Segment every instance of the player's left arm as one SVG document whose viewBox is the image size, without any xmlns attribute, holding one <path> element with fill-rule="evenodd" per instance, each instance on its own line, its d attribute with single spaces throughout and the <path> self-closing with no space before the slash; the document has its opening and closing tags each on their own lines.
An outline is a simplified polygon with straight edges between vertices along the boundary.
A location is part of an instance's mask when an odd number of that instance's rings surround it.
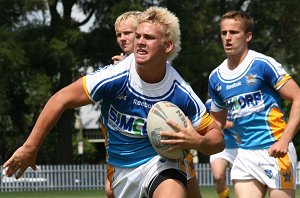
<svg viewBox="0 0 300 198">
<path fill-rule="evenodd" d="M 274 144 L 270 147 L 268 151 L 270 155 L 270 156 L 277 157 L 282 157 L 286 155 L 288 149 L 288 145 L 292 140 L 296 134 L 300 123 L 300 89 L 296 82 L 292 79 L 289 79 L 278 91 L 284 99 L 290 101 L 292 104 L 287 125 L 280 139 Z"/>
</svg>

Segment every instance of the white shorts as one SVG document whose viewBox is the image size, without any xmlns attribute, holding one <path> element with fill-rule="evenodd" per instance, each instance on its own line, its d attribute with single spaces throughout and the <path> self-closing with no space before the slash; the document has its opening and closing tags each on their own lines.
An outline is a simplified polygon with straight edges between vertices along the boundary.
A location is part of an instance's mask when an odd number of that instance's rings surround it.
<svg viewBox="0 0 300 198">
<path fill-rule="evenodd" d="M 214 161 L 216 159 L 223 159 L 227 161 L 232 165 L 238 153 L 238 148 L 226 148 L 221 152 L 217 153 L 210 156 L 210 162 Z"/>
<path fill-rule="evenodd" d="M 180 163 L 178 162 L 169 161 L 159 156 L 156 156 L 148 162 L 136 168 L 126 168 L 114 167 L 114 171 L 113 180 L 112 186 L 115 197 L 130 197 L 141 198 L 148 197 L 148 191 L 151 185 L 156 185 L 151 181 L 154 179 L 163 171 L 169 169 L 174 169 L 179 170 L 180 173 L 185 182 L 187 181 L 186 176 L 180 169 Z"/>
<path fill-rule="evenodd" d="M 252 150 L 238 149 L 238 154 L 234 162 L 233 166 L 231 170 L 231 180 L 249 180 L 254 179 L 267 186 L 271 189 L 296 189 L 296 171 L 297 157 L 295 148 L 293 143 L 289 143 L 288 154 L 282 158 L 278 158 L 270 157 L 268 153 L 267 149 L 256 150 Z"/>
</svg>

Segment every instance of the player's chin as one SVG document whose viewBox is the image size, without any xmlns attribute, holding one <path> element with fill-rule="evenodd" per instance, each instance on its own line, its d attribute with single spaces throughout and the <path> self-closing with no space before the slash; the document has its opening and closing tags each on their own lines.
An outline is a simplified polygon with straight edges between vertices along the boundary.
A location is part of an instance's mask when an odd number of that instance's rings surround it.
<svg viewBox="0 0 300 198">
<path fill-rule="evenodd" d="M 137 64 L 139 65 L 143 65 L 147 63 L 148 59 L 144 56 L 136 56 L 136 58 L 135 59 Z"/>
</svg>

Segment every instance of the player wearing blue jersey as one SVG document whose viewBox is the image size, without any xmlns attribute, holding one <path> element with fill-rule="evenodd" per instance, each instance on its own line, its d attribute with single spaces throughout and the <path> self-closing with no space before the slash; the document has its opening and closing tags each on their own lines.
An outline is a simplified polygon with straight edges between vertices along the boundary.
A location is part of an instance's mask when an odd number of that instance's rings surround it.
<svg viewBox="0 0 300 198">
<path fill-rule="evenodd" d="M 296 133 L 299 126 L 300 118 L 300 90 L 297 84 L 278 62 L 272 58 L 249 49 L 247 44 L 252 40 L 253 19 L 242 11 L 231 11 L 226 13 L 221 17 L 220 24 L 220 32 L 224 50 L 228 58 L 209 75 L 209 87 L 210 95 L 213 101 L 211 109 L 211 115 L 223 125 L 226 120 L 227 110 L 231 115 L 234 122 L 234 130 L 238 132 L 240 140 L 240 147 L 231 171 L 231 179 L 233 180 L 235 193 L 237 197 L 247 198 L 248 197 L 264 197 L 268 189 L 270 197 L 295 197 L 296 179 L 295 173 L 296 169 L 297 155 L 292 140 Z M 288 122 L 285 121 L 285 114 L 281 106 L 281 97 L 293 103 L 289 115 Z"/>
<path fill-rule="evenodd" d="M 213 174 L 215 186 L 219 198 L 228 198 L 230 193 L 229 187 L 227 186 L 226 177 L 226 171 L 227 167 L 232 166 L 233 162 L 237 155 L 239 143 L 239 139 L 237 133 L 232 129 L 233 125 L 233 123 L 231 119 L 231 117 L 228 113 L 227 118 L 227 120 L 223 130 L 224 134 L 225 145 L 225 149 L 222 152 L 214 154 L 210 156 L 210 161 L 211 169 Z M 212 99 L 208 99 L 205 104 L 207 111 L 210 113 Z"/>
<path fill-rule="evenodd" d="M 157 154 L 151 144 L 146 132 L 147 116 L 150 109 L 156 102 L 164 100 L 172 102 L 181 108 L 187 117 L 187 128 L 182 128 L 172 120 L 167 121 L 178 131 L 178 137 L 171 142 L 166 142 L 175 145 L 170 149 L 178 147 L 186 149 L 195 149 L 207 155 L 211 155 L 224 149 L 224 141 L 220 128 L 206 110 L 205 106 L 191 88 L 167 61 L 174 59 L 180 50 L 180 31 L 178 18 L 165 8 L 155 7 L 150 7 L 141 14 L 136 32 L 134 52 L 122 61 L 117 64 L 107 66 L 100 69 L 79 79 L 70 85 L 57 92 L 47 103 L 41 113 L 30 135 L 23 145 L 12 156 L 9 160 L 4 163 L 4 167 L 8 167 L 5 173 L 8 177 L 16 173 L 18 179 L 29 166 L 36 170 L 35 162 L 38 150 L 44 139 L 62 113 L 69 108 L 74 108 L 97 101 L 102 101 L 101 109 L 102 121 L 105 126 L 108 144 L 107 149 L 107 163 L 113 166 L 113 179 L 112 184 L 115 197 L 186 197 L 186 186 L 187 179 L 185 173 L 180 170 L 180 163 L 167 160 Z"/>
<path fill-rule="evenodd" d="M 122 51 L 121 55 L 116 55 L 112 57 L 112 61 L 113 60 L 115 64 L 122 60 L 129 55 L 134 52 L 134 47 L 135 33 L 137 26 L 138 22 L 138 18 L 141 14 L 143 12 L 139 11 L 129 11 L 124 13 L 117 17 L 117 18 L 114 25 L 117 42 Z M 107 164 L 107 178 L 105 186 L 105 192 L 108 198 L 114 198 L 111 183 L 113 175 L 113 168 L 111 165 Z M 107 137 L 106 133 L 105 126 L 100 127 L 105 138 L 105 145 L 107 148 Z"/>
<path fill-rule="evenodd" d="M 129 55 L 134 52 L 134 47 L 135 33 L 138 21 L 138 18 L 142 12 L 138 11 L 129 11 L 122 14 L 116 19 L 115 24 L 115 29 L 117 42 L 123 52 L 119 55 L 112 56 L 112 60 L 116 63 L 122 60 Z M 182 171 L 184 171 L 187 175 L 187 198 L 201 198 L 201 195 L 195 170 L 193 162 L 193 157 L 190 152 L 189 155 L 181 162 L 180 166 Z M 113 175 L 113 167 L 108 164 L 107 167 L 107 179 L 105 187 L 105 190 L 107 197 L 111 198 L 115 197 L 113 195 L 111 183 Z M 102 128 L 102 132 L 106 132 L 104 125 Z M 106 137 L 106 134 L 103 135 Z"/>
</svg>

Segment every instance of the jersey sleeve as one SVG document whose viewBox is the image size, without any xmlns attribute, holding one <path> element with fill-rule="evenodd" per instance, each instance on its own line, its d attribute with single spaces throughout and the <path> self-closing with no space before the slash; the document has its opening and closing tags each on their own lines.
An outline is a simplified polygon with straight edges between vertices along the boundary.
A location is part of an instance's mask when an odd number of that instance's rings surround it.
<svg viewBox="0 0 300 198">
<path fill-rule="evenodd" d="M 273 87 L 277 90 L 281 88 L 291 77 L 286 71 L 281 64 L 274 60 L 274 59 L 271 58 L 267 61 L 263 63 L 265 63 L 264 72 L 264 78 L 267 84 L 268 82 L 269 84 L 269 85 Z"/>
</svg>

